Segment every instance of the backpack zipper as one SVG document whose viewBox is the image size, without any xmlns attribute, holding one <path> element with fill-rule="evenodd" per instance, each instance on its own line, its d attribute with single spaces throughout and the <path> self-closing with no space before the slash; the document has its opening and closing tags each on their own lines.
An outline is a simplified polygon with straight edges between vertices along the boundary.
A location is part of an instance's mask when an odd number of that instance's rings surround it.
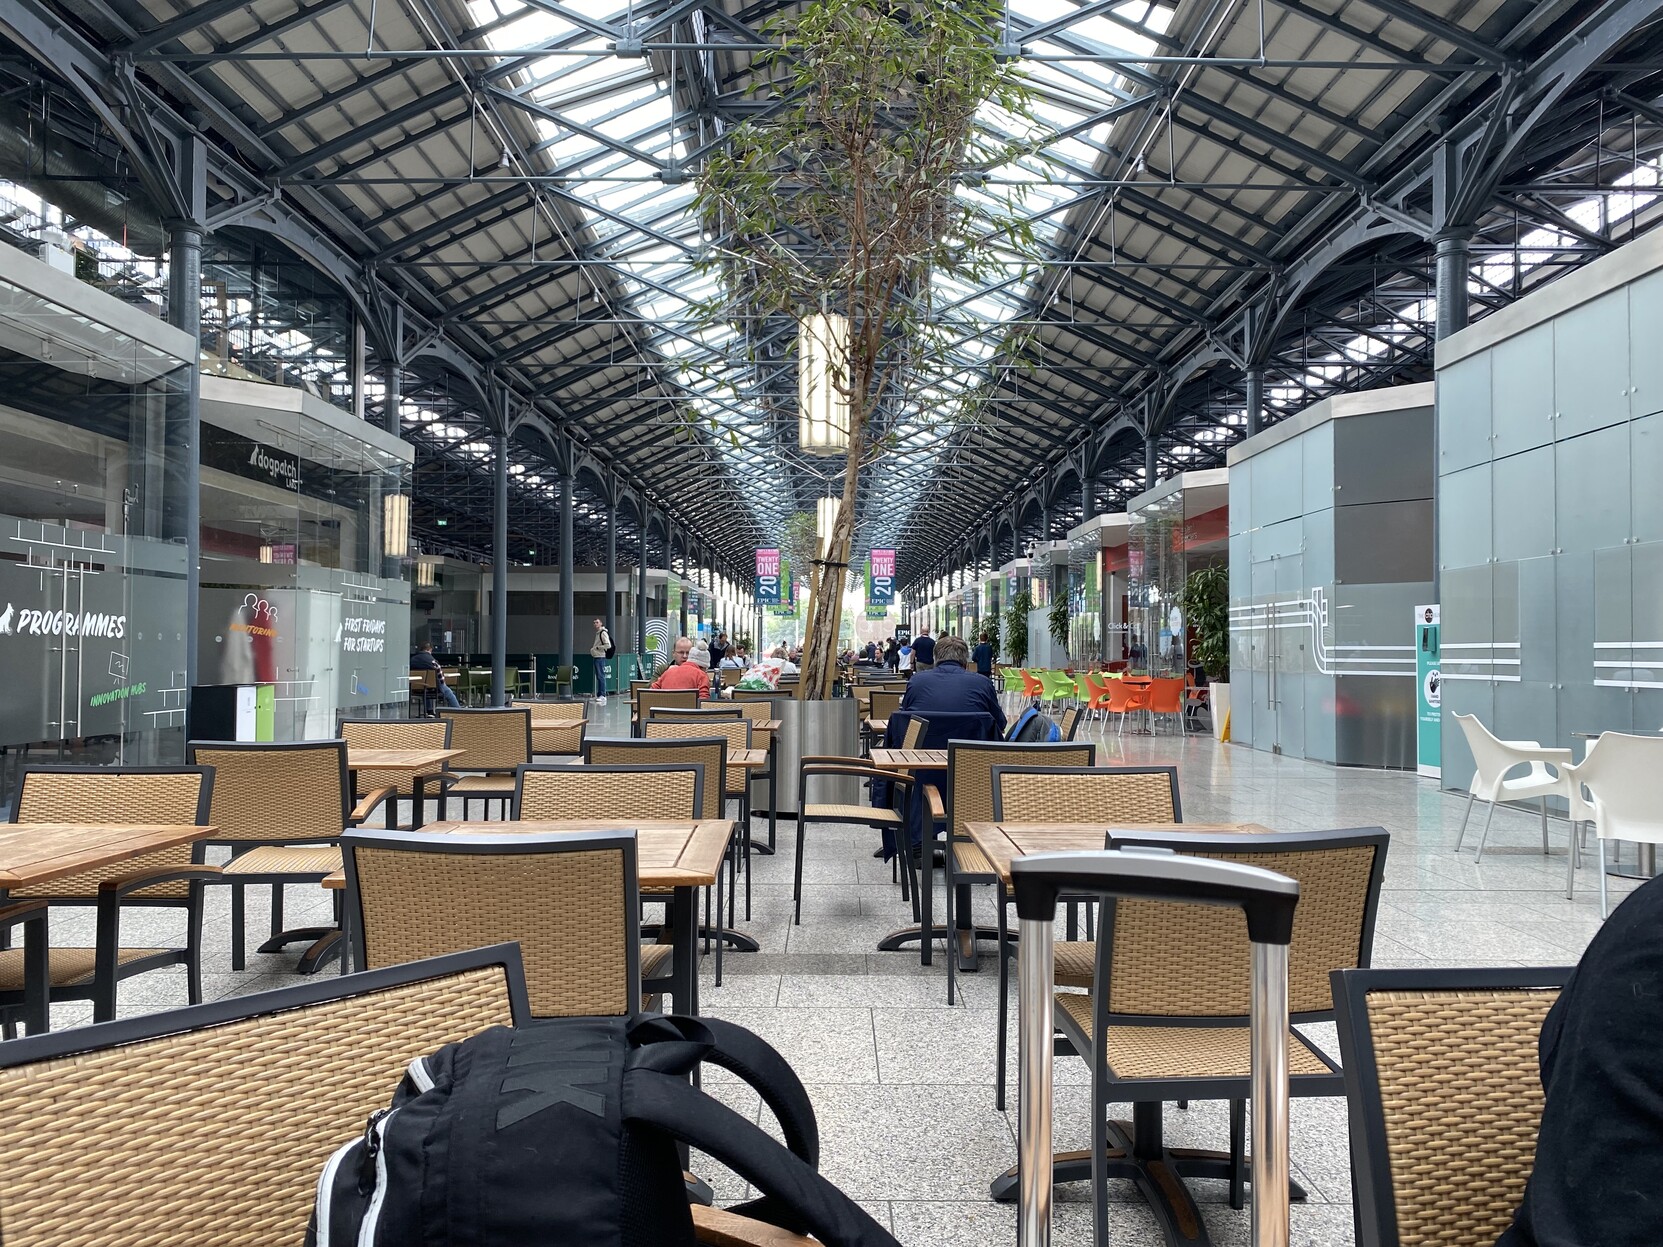
<svg viewBox="0 0 1663 1247">
<path fill-rule="evenodd" d="M 384 1109 L 371 1116 L 364 1138 L 365 1150 L 364 1163 L 373 1160 L 375 1168 L 373 1192 L 358 1234 L 357 1247 L 374 1247 L 388 1182 L 384 1137 L 389 1123 L 397 1113 L 397 1109 Z"/>
</svg>

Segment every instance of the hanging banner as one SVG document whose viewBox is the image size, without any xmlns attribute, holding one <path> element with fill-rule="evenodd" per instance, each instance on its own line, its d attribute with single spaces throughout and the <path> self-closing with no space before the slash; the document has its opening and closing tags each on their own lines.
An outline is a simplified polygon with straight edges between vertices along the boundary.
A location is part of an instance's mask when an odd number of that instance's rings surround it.
<svg viewBox="0 0 1663 1247">
<path fill-rule="evenodd" d="M 798 614 L 799 597 L 795 583 L 789 576 L 788 566 L 782 558 L 782 566 L 786 567 L 782 574 L 782 583 L 783 601 L 769 609 L 768 613 L 775 618 L 796 618 Z"/>
<path fill-rule="evenodd" d="M 756 593 L 755 600 L 758 605 L 771 606 L 782 604 L 782 562 L 781 551 L 777 548 L 759 548 L 755 551 L 756 563 Z"/>
<path fill-rule="evenodd" d="M 1434 604 L 1415 607 L 1417 683 L 1417 771 L 1422 776 L 1439 777 L 1441 773 L 1441 607 Z"/>
<path fill-rule="evenodd" d="M 867 600 L 870 605 L 880 605 L 886 607 L 894 603 L 895 597 L 896 553 L 894 549 L 874 549 L 869 554 L 867 573 Z"/>
<path fill-rule="evenodd" d="M 874 621 L 887 619 L 889 607 L 868 602 L 865 608 L 865 619 Z"/>
</svg>

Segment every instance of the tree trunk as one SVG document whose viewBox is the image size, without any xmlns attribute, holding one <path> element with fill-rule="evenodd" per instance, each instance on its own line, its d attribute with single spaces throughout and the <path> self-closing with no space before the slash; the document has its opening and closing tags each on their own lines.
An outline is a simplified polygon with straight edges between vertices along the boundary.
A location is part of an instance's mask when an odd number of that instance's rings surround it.
<svg viewBox="0 0 1663 1247">
<path fill-rule="evenodd" d="M 800 699 L 828 698 L 836 673 L 836 659 L 844 588 L 856 517 L 860 456 L 859 437 L 851 438 L 851 447 L 845 471 L 843 495 L 823 564 L 813 582 L 799 689 Z"/>
</svg>

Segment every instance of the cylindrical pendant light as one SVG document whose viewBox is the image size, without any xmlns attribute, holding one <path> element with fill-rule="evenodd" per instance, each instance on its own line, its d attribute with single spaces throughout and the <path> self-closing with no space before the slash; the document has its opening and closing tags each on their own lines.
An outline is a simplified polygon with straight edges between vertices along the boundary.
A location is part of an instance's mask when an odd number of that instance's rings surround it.
<svg viewBox="0 0 1663 1247">
<path fill-rule="evenodd" d="M 823 457 L 846 454 L 849 444 L 849 401 L 835 382 L 839 379 L 847 386 L 849 347 L 849 323 L 846 317 L 833 313 L 816 313 L 799 322 L 799 444 L 804 453 Z"/>
<path fill-rule="evenodd" d="M 384 495 L 383 534 L 383 554 L 389 558 L 401 559 L 407 556 L 409 545 L 409 496 L 398 493 Z"/>
<path fill-rule="evenodd" d="M 841 498 L 827 496 L 820 498 L 817 503 L 817 528 L 821 557 L 825 557 L 829 551 L 829 545 L 841 505 Z"/>
</svg>

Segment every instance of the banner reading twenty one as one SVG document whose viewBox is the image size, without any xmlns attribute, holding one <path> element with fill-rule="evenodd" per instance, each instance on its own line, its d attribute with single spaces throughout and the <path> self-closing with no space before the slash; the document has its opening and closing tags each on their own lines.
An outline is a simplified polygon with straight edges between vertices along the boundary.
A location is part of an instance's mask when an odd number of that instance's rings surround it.
<svg viewBox="0 0 1663 1247">
<path fill-rule="evenodd" d="M 766 606 L 782 604 L 782 590 L 781 551 L 777 548 L 757 548 L 756 553 L 756 604 Z"/>
<path fill-rule="evenodd" d="M 870 553 L 868 564 L 867 600 L 870 605 L 890 606 L 895 601 L 896 550 L 891 549 L 874 549 Z"/>
</svg>

